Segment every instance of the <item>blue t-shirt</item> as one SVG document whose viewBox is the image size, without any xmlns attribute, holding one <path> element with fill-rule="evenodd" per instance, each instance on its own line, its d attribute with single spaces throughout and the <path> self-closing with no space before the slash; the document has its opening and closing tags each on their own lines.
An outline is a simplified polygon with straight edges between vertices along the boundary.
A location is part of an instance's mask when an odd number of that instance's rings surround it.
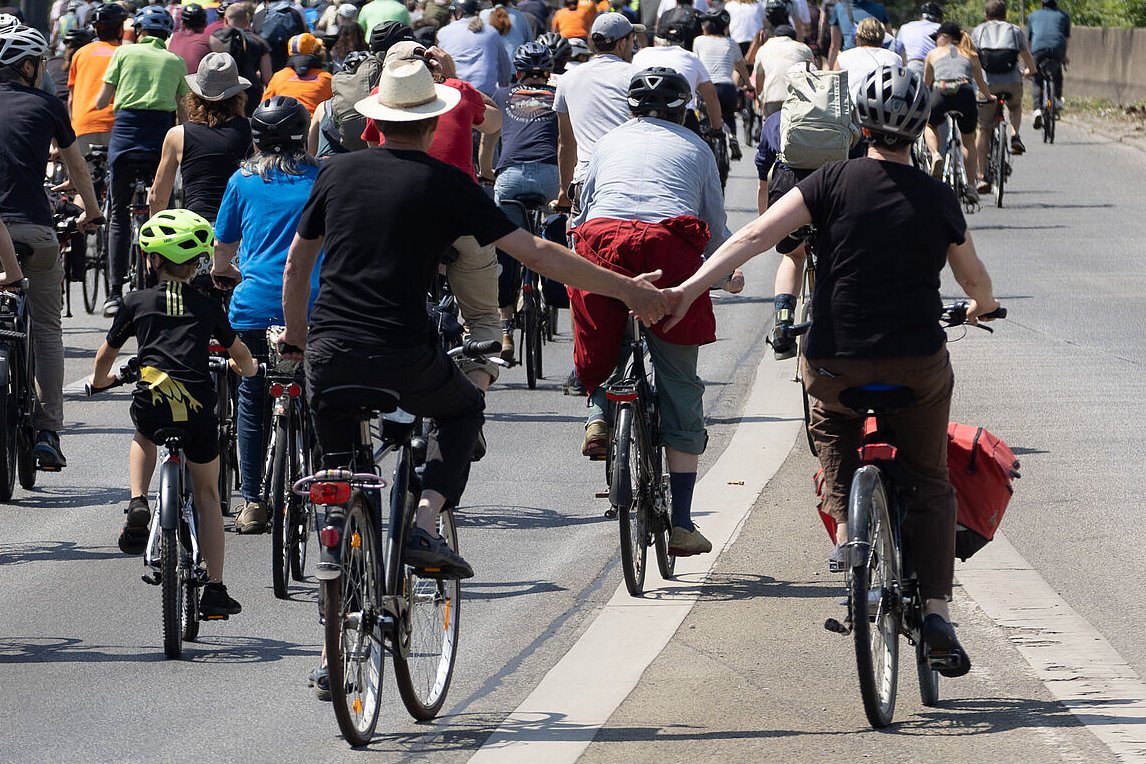
<svg viewBox="0 0 1146 764">
<path fill-rule="evenodd" d="M 275 172 L 268 181 L 256 174 L 246 175 L 240 168 L 228 180 L 215 226 L 217 240 L 226 243 L 241 242 L 238 252 L 238 267 L 243 277 L 232 296 L 229 313 L 230 322 L 235 329 L 262 329 L 284 323 L 282 304 L 282 284 L 287 255 L 305 205 L 319 170 L 318 166 L 304 166 L 302 176 Z M 321 256 L 311 276 L 310 308 L 317 297 Z"/>
<path fill-rule="evenodd" d="M 558 121 L 554 108 L 555 87 L 548 85 L 528 85 L 520 84 L 499 88 L 492 98 L 503 113 L 502 134 L 502 151 L 497 168 L 498 172 L 508 166 L 529 162 L 539 162 L 557 165 Z"/>
<path fill-rule="evenodd" d="M 1034 11 L 1028 15 L 1028 36 L 1031 52 L 1044 50 L 1065 51 L 1070 34 L 1070 19 L 1067 13 L 1059 9 L 1042 8 Z"/>
<path fill-rule="evenodd" d="M 849 19 L 845 1 L 841 0 L 833 8 L 830 21 L 831 25 L 839 27 L 842 37 L 841 50 L 847 50 L 855 47 L 855 28 L 864 18 L 873 17 L 885 24 L 890 23 L 885 7 L 880 3 L 867 0 L 852 0 L 852 13 L 853 25 Z"/>
</svg>

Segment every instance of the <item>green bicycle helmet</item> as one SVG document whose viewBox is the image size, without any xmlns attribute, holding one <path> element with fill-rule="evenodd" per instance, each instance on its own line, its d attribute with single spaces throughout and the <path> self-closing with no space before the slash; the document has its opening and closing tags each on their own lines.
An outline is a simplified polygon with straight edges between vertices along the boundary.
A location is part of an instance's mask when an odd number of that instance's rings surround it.
<svg viewBox="0 0 1146 764">
<path fill-rule="evenodd" d="M 182 264 L 201 256 L 212 254 L 215 238 L 211 224 L 198 214 L 186 209 L 173 209 L 159 212 L 150 218 L 140 229 L 140 245 L 144 252 L 157 254 L 176 264 Z"/>
</svg>

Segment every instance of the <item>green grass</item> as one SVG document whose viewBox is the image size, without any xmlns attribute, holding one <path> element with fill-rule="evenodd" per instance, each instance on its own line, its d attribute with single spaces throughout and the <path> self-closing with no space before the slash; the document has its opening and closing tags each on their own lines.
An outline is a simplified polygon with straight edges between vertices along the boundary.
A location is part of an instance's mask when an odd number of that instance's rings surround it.
<svg viewBox="0 0 1146 764">
<path fill-rule="evenodd" d="M 1059 6 L 1071 15 L 1072 23 L 1077 26 L 1120 27 L 1146 27 L 1146 0 L 1059 0 Z M 946 2 L 939 0 L 948 19 L 956 21 L 968 29 L 982 22 L 985 0 L 950 0 Z M 918 18 L 918 8 L 921 3 L 916 0 L 888 0 L 887 7 L 894 26 Z M 1008 0 L 1009 18 L 1013 23 L 1019 23 L 1023 2 L 1016 0 Z M 1041 7 L 1041 3 L 1036 0 L 1032 2 L 1028 0 L 1025 4 L 1027 13 Z"/>
</svg>

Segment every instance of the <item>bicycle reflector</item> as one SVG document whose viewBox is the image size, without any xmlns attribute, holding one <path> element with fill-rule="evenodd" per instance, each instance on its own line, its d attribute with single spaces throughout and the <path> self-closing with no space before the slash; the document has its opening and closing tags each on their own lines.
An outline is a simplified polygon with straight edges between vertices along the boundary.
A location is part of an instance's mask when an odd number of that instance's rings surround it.
<svg viewBox="0 0 1146 764">
<path fill-rule="evenodd" d="M 606 396 L 607 400 L 615 402 L 632 402 L 638 400 L 638 394 L 635 389 L 634 390 L 612 391 L 606 391 Z"/>
<path fill-rule="evenodd" d="M 290 398 L 298 398 L 301 394 L 301 386 L 296 383 L 291 383 L 284 385 L 280 383 L 272 383 L 269 387 L 268 392 L 271 397 L 276 398 L 285 395 Z"/>
<path fill-rule="evenodd" d="M 321 545 L 326 548 L 337 548 L 340 542 L 341 533 L 339 528 L 332 526 L 323 527 L 319 532 L 319 540 Z"/>
<path fill-rule="evenodd" d="M 341 482 L 316 482 L 309 487 L 309 498 L 316 505 L 336 505 L 348 503 L 352 491 L 349 483 Z"/>
</svg>

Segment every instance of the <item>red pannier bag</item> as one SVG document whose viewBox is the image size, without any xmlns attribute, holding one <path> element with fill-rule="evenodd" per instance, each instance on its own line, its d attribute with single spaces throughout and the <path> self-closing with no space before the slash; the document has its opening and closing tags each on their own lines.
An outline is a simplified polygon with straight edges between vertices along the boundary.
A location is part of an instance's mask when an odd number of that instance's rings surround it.
<svg viewBox="0 0 1146 764">
<path fill-rule="evenodd" d="M 993 539 L 1013 493 L 1012 480 L 1019 478 L 1019 462 L 1007 444 L 983 428 L 951 422 L 948 429 L 948 464 L 950 481 L 957 495 L 957 513 L 956 556 L 965 561 Z"/>
</svg>

